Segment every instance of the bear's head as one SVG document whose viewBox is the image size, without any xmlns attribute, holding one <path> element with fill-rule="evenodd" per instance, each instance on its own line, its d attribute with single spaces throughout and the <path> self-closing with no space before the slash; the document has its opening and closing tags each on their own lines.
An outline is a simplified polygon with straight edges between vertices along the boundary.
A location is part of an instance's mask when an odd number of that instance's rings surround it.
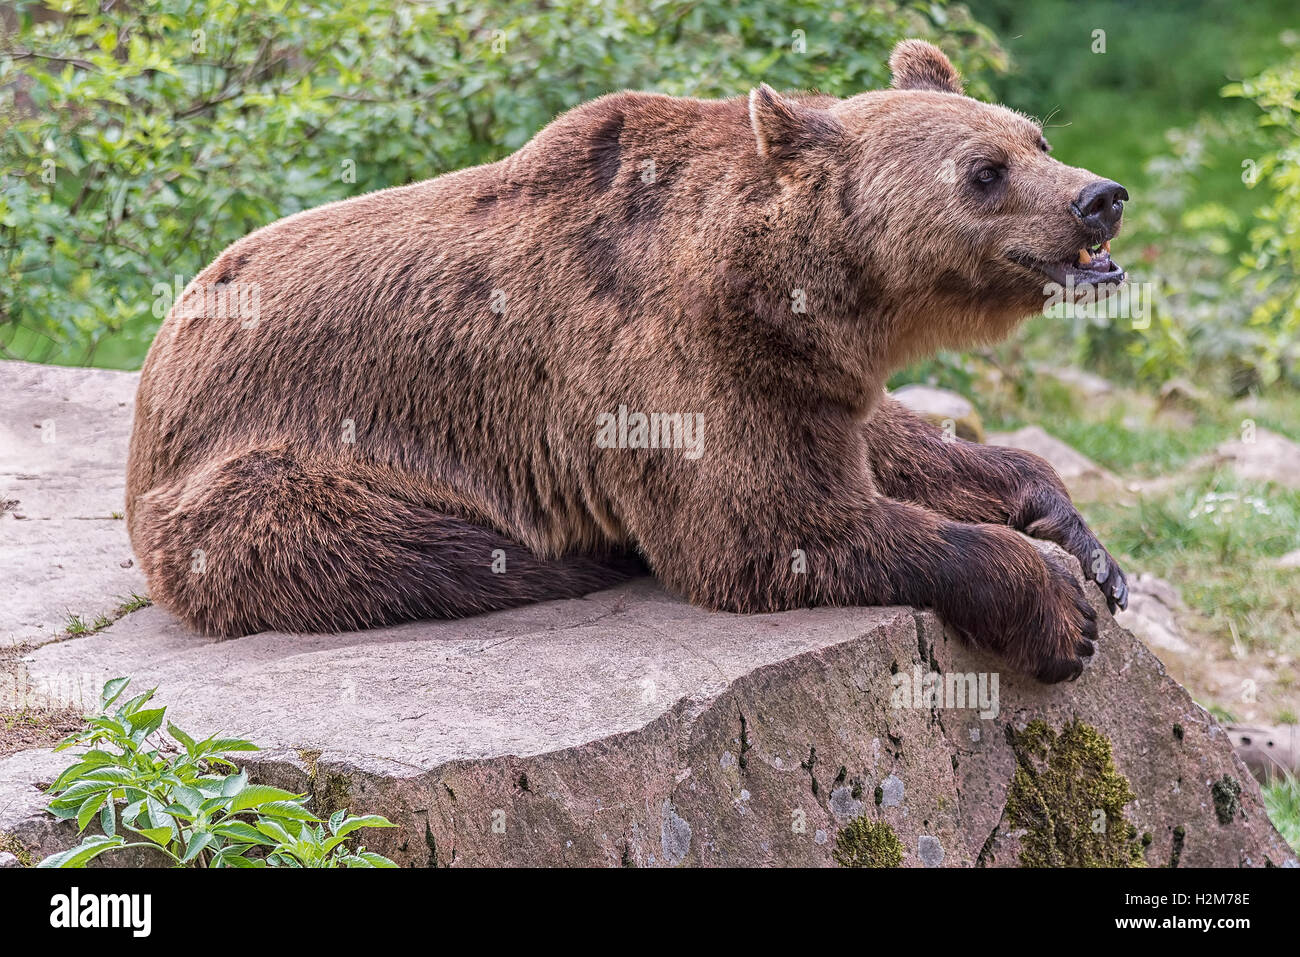
<svg viewBox="0 0 1300 957">
<path fill-rule="evenodd" d="M 1125 272 L 1110 256 L 1109 244 L 1120 229 L 1126 190 L 1117 183 L 1055 160 L 1039 124 L 1021 113 L 966 97 L 958 72 L 939 49 L 921 40 L 900 42 L 891 56 L 892 88 L 839 100 L 780 96 L 764 84 L 750 94 L 750 116 L 759 151 L 776 175 L 832 188 L 843 224 L 836 232 L 843 251 L 860 270 L 869 300 L 895 316 L 900 362 L 940 347 L 960 347 L 1003 337 L 1016 322 L 1054 302 L 1100 299 L 1123 284 Z"/>
</svg>

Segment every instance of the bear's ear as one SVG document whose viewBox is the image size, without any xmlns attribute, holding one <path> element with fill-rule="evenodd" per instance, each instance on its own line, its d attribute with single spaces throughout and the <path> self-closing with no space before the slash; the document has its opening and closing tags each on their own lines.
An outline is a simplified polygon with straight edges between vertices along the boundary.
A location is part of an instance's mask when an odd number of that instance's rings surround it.
<svg viewBox="0 0 1300 957">
<path fill-rule="evenodd" d="M 793 159 L 805 149 L 833 144 L 843 132 L 843 128 L 837 119 L 824 110 L 806 106 L 778 94 L 764 82 L 750 92 L 749 113 L 759 155 L 783 161 Z"/>
<path fill-rule="evenodd" d="M 889 63 L 892 74 L 892 87 L 901 90 L 928 90 L 964 94 L 961 76 L 942 51 L 930 43 L 916 39 L 908 39 L 897 44 L 891 55 Z"/>
</svg>

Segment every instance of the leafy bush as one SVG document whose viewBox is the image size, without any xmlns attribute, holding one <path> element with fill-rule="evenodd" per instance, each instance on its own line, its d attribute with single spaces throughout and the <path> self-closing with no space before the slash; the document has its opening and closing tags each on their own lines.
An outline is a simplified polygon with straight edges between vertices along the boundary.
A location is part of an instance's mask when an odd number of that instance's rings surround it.
<svg viewBox="0 0 1300 957">
<path fill-rule="evenodd" d="M 675 3 L 664 0 L 535 0 L 507 5 L 458 0 L 442 3 L 172 0 L 127 4 L 59 0 L 51 18 L 36 1 L 18 0 L 20 23 L 0 63 L 0 355 L 135 368 L 178 289 L 230 242 L 259 226 L 304 208 L 498 158 L 518 147 L 559 111 L 620 87 L 705 96 L 741 95 L 762 79 L 778 87 L 813 87 L 842 96 L 887 83 L 887 52 L 899 38 L 942 34 L 942 44 L 975 81 L 1004 62 L 998 46 L 962 7 L 841 0 L 742 0 Z"/>
<path fill-rule="evenodd" d="M 1225 87 L 1225 95 L 1251 98 L 1264 113 L 1259 122 L 1276 148 L 1265 152 L 1259 160 L 1257 172 L 1248 167 L 1247 185 L 1264 184 L 1269 194 L 1266 204 L 1257 211 L 1255 223 L 1249 234 L 1251 249 L 1232 278 L 1248 284 L 1258 299 L 1249 317 L 1249 328 L 1257 331 L 1268 345 L 1268 377 L 1298 371 L 1294 367 L 1300 356 L 1296 341 L 1300 336 L 1300 143 L 1300 54 L 1252 79 Z"/>
<path fill-rule="evenodd" d="M 349 851 L 345 842 L 359 828 L 394 826 L 380 815 L 353 817 L 341 809 L 323 823 L 305 808 L 303 795 L 249 782 L 247 774 L 222 756 L 226 753 L 259 749 L 243 739 L 212 737 L 198 742 L 173 724 L 166 725 L 171 741 L 161 734 L 166 708 L 146 708 L 155 691 L 142 693 L 108 712 L 130 683 L 127 677 L 106 682 L 101 696 L 100 713 L 89 720 L 86 728 L 62 741 L 55 750 L 90 746 L 52 785 L 50 810 L 57 818 L 76 821 L 80 833 L 97 820 L 103 833 L 86 835 L 78 846 L 42 860 L 41 867 L 81 867 L 106 851 L 143 848 L 162 853 L 178 866 L 241 867 L 395 867 L 391 860 L 362 848 Z M 142 838 L 129 840 L 118 828 Z M 226 774 L 212 773 L 217 768 L 230 769 Z M 150 736 L 162 739 L 150 747 Z"/>
<path fill-rule="evenodd" d="M 1221 378 L 1237 374 L 1246 385 L 1259 382 L 1252 370 L 1261 363 L 1268 346 L 1246 326 L 1251 307 L 1251 296 L 1229 278 L 1239 253 L 1233 239 L 1244 230 L 1239 216 L 1217 197 L 1205 198 L 1200 194 L 1201 175 L 1215 146 L 1229 139 L 1250 140 L 1250 126 L 1207 117 L 1188 128 L 1167 132 L 1168 152 L 1147 164 L 1149 187 L 1132 205 L 1122 244 L 1133 283 L 1149 283 L 1151 312 L 1135 322 L 1131 317 L 1076 319 L 1071 338 L 1079 344 L 1079 359 L 1086 365 L 1119 378 L 1136 378 L 1156 385 L 1176 375 L 1218 373 Z"/>
<path fill-rule="evenodd" d="M 1220 380 L 1226 391 L 1239 395 L 1281 382 L 1300 386 L 1300 216 L 1300 56 L 1252 79 L 1224 87 L 1224 96 L 1251 98 L 1263 113 L 1257 127 L 1228 117 L 1206 116 L 1187 129 L 1168 131 L 1169 153 L 1148 163 L 1149 186 L 1125 235 L 1141 244 L 1133 281 L 1152 283 L 1152 314 L 1137 325 L 1128 319 L 1083 321 L 1072 330 L 1084 363 L 1105 372 L 1158 382 L 1183 373 Z M 1246 219 L 1221 197 L 1202 198 L 1200 186 L 1210 157 L 1223 154 L 1228 144 L 1236 144 L 1242 187 L 1266 193 L 1265 203 Z"/>
</svg>

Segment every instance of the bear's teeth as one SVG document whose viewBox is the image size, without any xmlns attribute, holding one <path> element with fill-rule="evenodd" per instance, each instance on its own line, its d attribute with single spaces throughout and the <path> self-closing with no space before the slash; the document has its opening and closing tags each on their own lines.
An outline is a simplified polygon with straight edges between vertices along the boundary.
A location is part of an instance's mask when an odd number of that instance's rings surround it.
<svg viewBox="0 0 1300 957">
<path fill-rule="evenodd" d="M 1091 262 L 1091 257 L 1086 248 L 1080 248 L 1078 262 L 1082 265 L 1089 265 Z"/>
<path fill-rule="evenodd" d="M 1108 240 L 1102 244 L 1102 248 L 1106 253 L 1110 253 L 1110 241 Z"/>
</svg>

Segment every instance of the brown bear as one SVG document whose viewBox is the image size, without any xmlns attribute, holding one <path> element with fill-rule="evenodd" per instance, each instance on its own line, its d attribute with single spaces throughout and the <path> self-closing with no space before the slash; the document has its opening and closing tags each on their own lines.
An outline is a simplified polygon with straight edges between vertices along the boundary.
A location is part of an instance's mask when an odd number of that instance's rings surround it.
<svg viewBox="0 0 1300 957">
<path fill-rule="evenodd" d="M 1015 532 L 1059 542 L 1118 605 L 1126 602 L 1125 577 L 1085 524 L 1049 464 L 1027 453 L 948 440 L 883 394 L 887 375 L 936 349 L 994 341 L 1042 306 L 1049 283 L 1116 286 L 1124 275 L 1108 256 L 1127 195 L 1119 185 L 1051 159 L 1039 125 L 1019 113 L 965 97 L 957 72 L 935 46 L 907 40 L 892 53 L 893 88 L 842 99 L 755 89 L 748 97 L 714 102 L 625 91 L 573 108 L 504 160 L 295 214 L 235 242 L 194 280 L 163 323 L 142 370 L 128 470 L 128 526 L 154 600 L 206 634 L 353 629 L 416 618 L 460 616 L 592 591 L 649 569 L 671 590 L 706 608 L 756 613 L 816 605 L 903 603 L 935 609 L 959 635 L 1049 682 L 1078 676 L 1097 636 L 1092 607 L 1070 571 Z"/>
</svg>

